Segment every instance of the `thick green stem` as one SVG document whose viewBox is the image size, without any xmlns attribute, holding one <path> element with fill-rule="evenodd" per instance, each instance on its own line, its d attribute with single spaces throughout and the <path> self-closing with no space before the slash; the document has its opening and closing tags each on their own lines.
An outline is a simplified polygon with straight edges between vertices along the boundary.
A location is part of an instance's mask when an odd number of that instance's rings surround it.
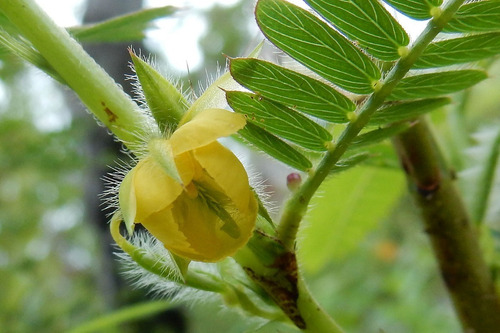
<svg viewBox="0 0 500 333">
<path fill-rule="evenodd" d="M 345 152 L 352 141 L 366 125 L 373 114 L 382 104 L 402 78 L 408 73 L 412 66 L 427 46 L 436 36 L 450 19 L 464 1 L 462 0 L 453 0 L 448 2 L 446 6 L 439 15 L 432 19 L 428 24 L 426 28 L 416 41 L 406 56 L 400 59 L 388 74 L 378 89 L 367 100 L 357 112 L 357 116 L 348 125 L 339 138 L 337 144 L 331 149 L 326 154 L 315 170 L 310 175 L 304 183 L 287 202 L 279 226 L 278 231 L 280 239 L 286 248 L 293 250 L 298 229 L 301 221 L 306 212 L 310 200 L 336 163 Z"/>
<path fill-rule="evenodd" d="M 455 186 L 453 173 L 447 167 L 432 134 L 424 120 L 420 119 L 419 123 L 393 140 L 407 175 L 412 193 L 422 212 L 425 229 L 430 238 L 441 273 L 465 332 L 489 333 L 498 332 L 500 325 L 500 300 L 497 293 L 488 268 L 482 256 L 478 240 L 478 234 L 477 230 L 470 220 L 462 199 Z"/>
<path fill-rule="evenodd" d="M 302 277 L 299 275 L 298 284 L 298 291 L 299 297 L 297 301 L 298 308 L 306 324 L 306 328 L 302 331 L 312 333 L 340 333 L 344 332 L 342 329 L 322 308 L 311 295 Z"/>
<path fill-rule="evenodd" d="M 66 30 L 58 26 L 31 0 L 1 0 L 0 5 L 0 10 L 17 28 L 22 35 L 31 42 L 54 69 L 77 94 L 90 111 L 121 140 L 127 144 L 132 144 L 144 136 L 144 130 L 147 119 L 138 109 L 137 105 L 123 91 L 103 69 L 91 58 L 75 40 L 70 37 Z"/>
<path fill-rule="evenodd" d="M 319 305 L 312 296 L 298 272 L 295 254 L 286 250 L 279 241 L 263 233 L 256 231 L 250 242 L 233 257 L 242 267 L 249 277 L 267 293 L 291 321 L 296 326 L 305 332 L 324 333 L 343 333 L 342 329 Z"/>
</svg>

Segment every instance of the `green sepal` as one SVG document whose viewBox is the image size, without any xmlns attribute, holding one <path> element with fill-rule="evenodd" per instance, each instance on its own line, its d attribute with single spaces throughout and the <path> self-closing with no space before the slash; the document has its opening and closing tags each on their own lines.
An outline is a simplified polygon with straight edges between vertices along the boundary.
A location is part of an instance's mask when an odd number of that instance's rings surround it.
<svg viewBox="0 0 500 333">
<path fill-rule="evenodd" d="M 273 220 L 270 215 L 267 209 L 262 201 L 259 196 L 255 193 L 254 194 L 255 198 L 257 199 L 258 205 L 258 214 L 267 221 L 274 231 L 276 228 L 276 227 Z"/>
<path fill-rule="evenodd" d="M 178 125 L 185 112 L 188 110 L 189 104 L 181 92 L 169 81 L 159 73 L 150 65 L 139 57 L 130 50 L 130 54 L 133 62 L 135 71 L 141 86 L 147 104 L 160 129 L 164 131 L 170 130 Z"/>
<path fill-rule="evenodd" d="M 128 234 L 131 235 L 133 234 L 135 225 L 135 218 L 137 210 L 137 204 L 135 196 L 135 191 L 133 182 L 134 178 L 135 169 L 132 169 L 123 179 L 120 185 L 118 199 L 119 197 L 119 203 L 121 215 L 125 224 Z"/>
<path fill-rule="evenodd" d="M 175 161 L 171 145 L 169 144 L 167 140 L 161 139 L 153 139 L 149 141 L 148 146 L 149 153 L 162 168 L 165 173 L 180 184 L 182 184 L 182 180 L 178 171 Z"/>
<path fill-rule="evenodd" d="M 150 27 L 153 20 L 172 15 L 176 9 L 172 6 L 166 6 L 162 7 L 145 9 L 121 16 L 118 16 L 102 22 L 69 28 L 68 30 L 74 38 L 81 42 L 118 42 L 142 40 L 145 36 L 145 31 Z"/>
<path fill-rule="evenodd" d="M 169 251 L 168 251 L 176 270 L 179 274 L 178 274 L 184 284 L 186 281 L 186 276 L 188 272 L 188 267 L 191 261 L 191 260 L 181 257 Z"/>
<path fill-rule="evenodd" d="M 409 45 L 409 37 L 405 31 L 401 26 L 389 13 L 378 0 L 355 0 L 345 1 L 317 0 L 306 0 L 305 2 L 323 17 L 352 40 L 356 41 L 366 52 L 381 60 L 388 61 L 392 61 L 397 60 L 400 56 L 400 49 Z"/>
</svg>

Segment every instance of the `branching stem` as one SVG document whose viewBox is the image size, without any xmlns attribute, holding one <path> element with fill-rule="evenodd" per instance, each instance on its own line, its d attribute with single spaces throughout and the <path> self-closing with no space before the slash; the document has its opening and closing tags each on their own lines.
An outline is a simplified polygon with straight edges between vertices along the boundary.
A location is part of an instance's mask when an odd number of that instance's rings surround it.
<svg viewBox="0 0 500 333">
<path fill-rule="evenodd" d="M 375 91 L 359 109 L 356 116 L 348 125 L 339 138 L 335 146 L 327 152 L 315 170 L 312 171 L 310 175 L 304 183 L 292 196 L 287 202 L 278 229 L 280 239 L 288 250 L 293 250 L 298 229 L 301 222 L 307 210 L 309 202 L 314 194 L 337 162 L 347 149 L 352 141 L 366 125 L 373 114 L 382 104 L 402 78 L 406 75 L 412 66 L 427 46 L 436 36 L 450 19 L 464 1 L 462 0 L 453 0 L 448 2 L 446 6 L 442 11 L 440 15 L 432 19 L 411 48 L 407 55 L 399 60 L 386 77 L 382 83 L 379 90 Z"/>
</svg>

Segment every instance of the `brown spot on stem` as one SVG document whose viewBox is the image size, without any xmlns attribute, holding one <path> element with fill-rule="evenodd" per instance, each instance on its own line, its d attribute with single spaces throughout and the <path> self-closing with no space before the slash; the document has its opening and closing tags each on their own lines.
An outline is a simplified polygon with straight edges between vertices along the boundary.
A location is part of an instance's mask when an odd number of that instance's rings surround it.
<svg viewBox="0 0 500 333">
<path fill-rule="evenodd" d="M 104 108 L 104 112 L 107 114 L 108 118 L 108 122 L 111 123 L 115 122 L 117 120 L 118 116 L 109 109 L 110 108 L 106 106 L 105 102 L 101 102 L 101 104 Z"/>
</svg>

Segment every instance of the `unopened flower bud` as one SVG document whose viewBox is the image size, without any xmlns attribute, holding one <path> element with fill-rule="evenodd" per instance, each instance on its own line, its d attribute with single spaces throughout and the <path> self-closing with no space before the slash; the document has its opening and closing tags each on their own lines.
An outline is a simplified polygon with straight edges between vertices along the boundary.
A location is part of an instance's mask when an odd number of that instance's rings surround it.
<svg viewBox="0 0 500 333">
<path fill-rule="evenodd" d="M 287 186 L 290 191 L 293 191 L 297 190 L 300 186 L 302 182 L 302 180 L 300 174 L 296 173 L 290 173 L 287 177 Z"/>
</svg>

